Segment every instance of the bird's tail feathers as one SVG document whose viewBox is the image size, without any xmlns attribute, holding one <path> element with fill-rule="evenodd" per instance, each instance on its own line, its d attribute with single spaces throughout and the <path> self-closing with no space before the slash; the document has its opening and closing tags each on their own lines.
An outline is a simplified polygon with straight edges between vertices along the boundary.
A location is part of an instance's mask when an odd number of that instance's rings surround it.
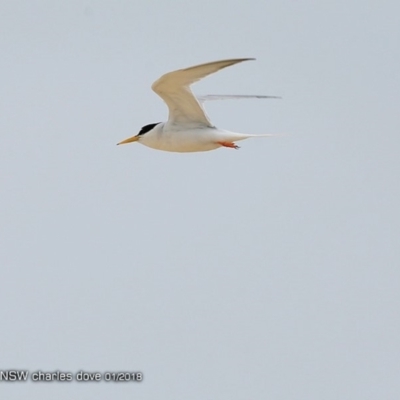
<svg viewBox="0 0 400 400">
<path fill-rule="evenodd" d="M 237 141 L 239 141 L 251 138 L 264 137 L 276 137 L 287 136 L 284 134 L 252 134 L 236 133 L 228 132 L 230 133 L 226 135 L 226 139 L 234 142 Z"/>
<path fill-rule="evenodd" d="M 280 134 L 255 134 L 249 135 L 252 137 L 281 137 L 288 136 L 288 134 L 282 133 Z"/>
</svg>

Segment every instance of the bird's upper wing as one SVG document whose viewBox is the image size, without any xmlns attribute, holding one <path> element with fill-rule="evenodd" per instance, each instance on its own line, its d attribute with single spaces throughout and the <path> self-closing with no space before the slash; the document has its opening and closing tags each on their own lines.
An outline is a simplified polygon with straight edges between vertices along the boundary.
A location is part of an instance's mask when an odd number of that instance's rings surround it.
<svg viewBox="0 0 400 400">
<path fill-rule="evenodd" d="M 190 85 L 209 75 L 229 66 L 233 65 L 237 63 L 249 60 L 255 60 L 252 58 L 243 58 L 241 59 L 232 59 L 212 62 L 174 71 L 168 73 L 162 76 L 152 84 L 152 88 L 165 102 L 169 109 L 169 118 L 168 122 L 175 123 L 203 124 L 207 126 L 213 126 L 207 117 L 203 108 L 190 89 Z"/>
</svg>

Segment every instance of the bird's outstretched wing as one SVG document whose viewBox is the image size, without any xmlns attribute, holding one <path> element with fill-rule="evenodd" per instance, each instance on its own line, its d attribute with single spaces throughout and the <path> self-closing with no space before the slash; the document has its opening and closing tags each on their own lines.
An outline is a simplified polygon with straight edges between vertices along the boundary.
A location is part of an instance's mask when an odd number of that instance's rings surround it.
<svg viewBox="0 0 400 400">
<path fill-rule="evenodd" d="M 234 64 L 249 60 L 254 60 L 254 58 L 243 58 L 239 59 L 233 59 L 217 61 L 191 67 L 170 72 L 162 76 L 152 84 L 152 88 L 165 102 L 169 109 L 169 123 L 198 124 L 202 124 L 206 126 L 212 126 L 212 125 L 200 103 L 193 94 L 190 88 L 190 85 L 209 75 Z"/>
<path fill-rule="evenodd" d="M 268 98 L 277 99 L 281 99 L 281 97 L 277 96 L 255 95 L 200 95 L 196 96 L 197 99 L 201 104 L 207 101 L 221 100 L 234 99 L 270 99 Z"/>
</svg>

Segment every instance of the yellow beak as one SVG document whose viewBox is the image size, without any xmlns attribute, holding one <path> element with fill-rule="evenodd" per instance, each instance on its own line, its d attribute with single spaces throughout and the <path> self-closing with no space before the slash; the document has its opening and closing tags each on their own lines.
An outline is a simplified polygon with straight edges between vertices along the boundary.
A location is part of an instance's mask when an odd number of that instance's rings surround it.
<svg viewBox="0 0 400 400">
<path fill-rule="evenodd" d="M 139 136 L 135 135 L 137 136 L 134 136 L 130 138 L 124 140 L 116 144 L 118 145 L 125 144 L 137 141 L 139 140 Z"/>
</svg>

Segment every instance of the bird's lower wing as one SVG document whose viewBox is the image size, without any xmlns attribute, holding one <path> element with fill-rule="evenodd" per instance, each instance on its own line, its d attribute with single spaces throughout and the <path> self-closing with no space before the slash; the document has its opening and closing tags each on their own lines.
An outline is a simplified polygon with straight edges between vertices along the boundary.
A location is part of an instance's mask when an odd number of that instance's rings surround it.
<svg viewBox="0 0 400 400">
<path fill-rule="evenodd" d="M 201 96 L 196 96 L 198 101 L 202 104 L 203 103 L 207 101 L 237 99 L 271 99 L 281 99 L 281 97 L 277 96 L 255 95 L 199 95 Z"/>
</svg>

